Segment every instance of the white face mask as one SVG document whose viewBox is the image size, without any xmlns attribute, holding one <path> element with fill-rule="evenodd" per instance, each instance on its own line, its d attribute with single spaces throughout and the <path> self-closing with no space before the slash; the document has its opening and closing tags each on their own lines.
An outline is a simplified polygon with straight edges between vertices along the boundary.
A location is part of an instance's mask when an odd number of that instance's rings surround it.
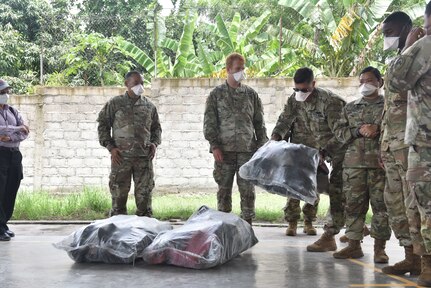
<svg viewBox="0 0 431 288">
<path fill-rule="evenodd" d="M 131 88 L 131 89 L 135 95 L 140 96 L 141 96 L 144 91 L 144 87 L 140 84 L 139 84 L 135 86 Z"/>
<path fill-rule="evenodd" d="M 377 90 L 379 89 L 379 88 L 371 84 L 365 83 L 360 86 L 359 91 L 363 96 L 368 96 L 372 94 Z"/>
<path fill-rule="evenodd" d="M 9 94 L 0 94 L 0 105 L 8 104 L 7 103 L 9 98 Z"/>
<path fill-rule="evenodd" d="M 384 51 L 398 50 L 396 49 L 398 49 L 400 37 L 384 37 Z"/>
<path fill-rule="evenodd" d="M 245 71 L 243 70 L 240 71 L 232 74 L 236 82 L 239 82 L 237 83 L 241 82 L 241 81 L 246 79 Z"/>
<path fill-rule="evenodd" d="M 299 92 L 295 92 L 295 100 L 301 102 L 307 101 L 305 100 L 310 96 L 312 92 L 307 92 L 297 91 Z"/>
</svg>

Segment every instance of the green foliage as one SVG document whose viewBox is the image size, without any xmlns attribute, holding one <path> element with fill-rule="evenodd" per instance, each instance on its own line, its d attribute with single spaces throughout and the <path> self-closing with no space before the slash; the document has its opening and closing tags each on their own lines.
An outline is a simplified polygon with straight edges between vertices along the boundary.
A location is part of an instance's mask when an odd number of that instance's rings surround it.
<svg viewBox="0 0 431 288">
<path fill-rule="evenodd" d="M 334 4 L 328 0 L 315 0 L 311 1 L 301 0 L 280 0 L 279 4 L 290 9 L 294 10 L 304 18 L 300 20 L 315 32 L 313 38 L 309 35 L 302 33 L 304 27 L 303 24 L 296 27 L 293 30 L 298 33 L 302 34 L 304 38 L 308 38 L 320 47 L 321 53 L 317 53 L 312 55 L 307 59 L 309 63 L 314 63 L 325 76 L 336 77 L 343 77 L 355 75 L 358 70 L 368 65 L 372 62 L 378 61 L 383 64 L 387 55 L 383 53 L 380 38 L 378 31 L 379 25 L 390 12 L 390 7 L 396 1 L 392 0 L 358 1 L 343 1 L 338 8 L 334 9 Z M 411 15 L 414 19 L 418 17 L 414 9 L 410 9 Z"/>
<path fill-rule="evenodd" d="M 13 220 L 90 220 L 106 218 L 111 204 L 110 196 L 109 192 L 103 189 L 95 187 L 86 187 L 80 192 L 66 194 L 54 195 L 47 192 L 24 192 L 18 193 Z M 179 219 L 184 220 L 188 219 L 200 206 L 206 205 L 214 209 L 217 207 L 217 201 L 214 194 L 210 194 L 194 193 L 190 194 L 185 193 L 183 194 L 167 194 L 163 195 L 155 194 L 153 197 L 153 205 L 154 217 L 161 220 Z M 256 210 L 256 221 L 261 222 L 284 223 L 284 217 L 282 209 L 286 202 L 286 198 L 264 192 L 257 193 Z M 326 195 L 322 195 L 319 205 L 318 219 L 323 222 L 326 216 L 329 206 L 329 200 Z M 234 192 L 233 197 L 233 213 L 240 215 L 240 198 L 238 194 Z M 128 201 L 128 210 L 129 214 L 133 214 L 136 209 L 134 198 L 130 197 Z M 371 213 L 367 214 L 367 223 L 370 223 Z"/>
<path fill-rule="evenodd" d="M 117 53 L 116 47 L 117 43 L 121 38 L 117 37 L 111 37 L 107 38 L 98 33 L 92 33 L 87 35 L 83 34 L 77 34 L 72 37 L 74 45 L 67 54 L 63 56 L 67 68 L 63 71 L 67 77 L 78 78 L 85 81 L 81 84 L 86 86 L 91 85 L 95 86 L 116 85 L 122 84 L 123 76 L 130 69 L 131 63 L 124 60 L 121 54 Z"/>
<path fill-rule="evenodd" d="M 247 72 L 250 77 L 264 77 L 291 76 L 300 66 L 310 66 L 320 75 L 338 77 L 353 75 L 364 66 L 371 64 L 383 69 L 388 54 L 382 52 L 382 39 L 378 29 L 380 23 L 391 12 L 397 10 L 405 11 L 421 25 L 425 1 L 403 0 L 342 0 L 264 0 L 259 2 L 247 0 L 174 0 L 176 8 L 167 15 L 156 0 L 0 0 L 0 77 L 8 76 L 25 84 L 16 90 L 22 93 L 29 92 L 27 87 L 39 84 L 41 71 L 43 84 L 51 86 L 104 85 L 123 85 L 123 75 L 130 69 L 142 71 L 147 83 L 154 77 L 225 77 L 224 58 L 232 52 L 240 52 L 247 58 Z"/>
</svg>

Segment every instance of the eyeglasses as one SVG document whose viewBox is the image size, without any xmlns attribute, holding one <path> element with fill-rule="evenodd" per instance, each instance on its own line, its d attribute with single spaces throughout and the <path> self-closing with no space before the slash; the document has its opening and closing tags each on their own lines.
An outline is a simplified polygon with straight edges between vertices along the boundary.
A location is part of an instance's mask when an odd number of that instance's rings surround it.
<svg viewBox="0 0 431 288">
<path fill-rule="evenodd" d="M 294 88 L 292 89 L 296 92 L 302 91 L 301 92 L 305 93 L 309 92 L 309 91 L 308 87 L 307 89 L 302 89 Z"/>
</svg>

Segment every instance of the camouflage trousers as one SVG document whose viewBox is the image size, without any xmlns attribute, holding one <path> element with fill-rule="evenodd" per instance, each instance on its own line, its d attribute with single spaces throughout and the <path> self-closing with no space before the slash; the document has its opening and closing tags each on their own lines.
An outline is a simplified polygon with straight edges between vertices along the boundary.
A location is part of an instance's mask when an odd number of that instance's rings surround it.
<svg viewBox="0 0 431 288">
<path fill-rule="evenodd" d="M 127 202 L 128 196 L 131 186 L 131 182 L 132 176 L 134 183 L 134 191 L 136 206 L 137 206 L 136 215 L 152 217 L 152 191 L 154 187 L 154 174 L 152 161 L 144 157 L 133 157 L 129 158 L 123 157 L 122 163 L 118 165 L 111 163 L 111 171 L 109 179 L 109 184 L 112 201 L 112 208 L 110 212 L 110 216 L 121 214 L 127 214 Z"/>
<path fill-rule="evenodd" d="M 329 220 L 325 223 L 324 228 L 325 232 L 335 235 L 339 233 L 344 226 L 345 222 L 345 196 L 343 190 L 343 168 L 342 166 L 344 155 L 338 156 L 333 158 L 331 165 L 332 165 L 332 169 L 329 180 L 328 193 L 330 200 Z"/>
<path fill-rule="evenodd" d="M 408 162 L 407 181 L 410 188 L 410 193 L 406 199 L 407 215 L 410 226 L 410 233 L 412 240 L 415 254 L 422 255 L 431 255 L 431 147 L 419 147 L 413 146 L 409 148 Z"/>
<path fill-rule="evenodd" d="M 253 184 L 246 180 L 241 178 L 238 173 L 240 167 L 252 158 L 253 153 L 223 152 L 223 163 L 217 163 L 216 161 L 213 174 L 215 181 L 218 185 L 217 199 L 219 211 L 227 212 L 231 212 L 232 208 L 232 190 L 234 177 L 235 174 L 240 195 L 241 215 L 242 219 L 253 219 L 255 215 L 255 189 Z"/>
<path fill-rule="evenodd" d="M 300 205 L 300 201 L 292 198 L 288 198 L 286 205 L 283 209 L 284 211 L 285 221 L 290 222 L 296 222 L 300 220 L 300 216 L 301 210 Z M 307 203 L 304 204 L 302 210 L 304 217 L 304 221 L 309 222 L 316 221 L 316 218 L 318 210 L 318 206 L 320 199 L 318 194 L 318 198 L 314 204 L 314 205 Z M 317 176 L 317 187 L 318 193 L 322 193 L 328 194 L 329 179 L 327 173 L 322 172 L 322 170 L 318 169 Z"/>
<path fill-rule="evenodd" d="M 344 190 L 346 194 L 346 235 L 349 239 L 356 240 L 363 240 L 363 230 L 365 223 L 366 216 L 370 203 L 373 213 L 371 227 L 371 237 L 383 240 L 389 240 L 391 235 L 386 207 L 384 201 L 385 171 L 379 168 L 344 168 L 343 176 L 344 186 Z"/>
<path fill-rule="evenodd" d="M 301 207 L 300 206 L 300 200 L 295 199 L 291 198 L 288 198 L 286 205 L 283 209 L 284 210 L 285 220 L 288 222 L 296 222 L 300 220 Z M 319 198 L 314 205 L 308 204 L 310 203 L 305 203 L 302 208 L 302 210 L 304 217 L 304 221 L 308 222 L 312 222 L 317 220 L 316 219 L 318 208 Z"/>
<path fill-rule="evenodd" d="M 385 166 L 386 178 L 386 183 L 384 193 L 384 198 L 389 218 L 390 225 L 396 237 L 399 241 L 400 246 L 412 246 L 412 241 L 410 235 L 408 219 L 406 213 L 406 205 L 405 200 L 409 194 L 409 189 L 406 180 L 408 152 L 408 148 L 404 148 L 396 151 L 382 151 L 381 154 L 382 159 Z"/>
</svg>

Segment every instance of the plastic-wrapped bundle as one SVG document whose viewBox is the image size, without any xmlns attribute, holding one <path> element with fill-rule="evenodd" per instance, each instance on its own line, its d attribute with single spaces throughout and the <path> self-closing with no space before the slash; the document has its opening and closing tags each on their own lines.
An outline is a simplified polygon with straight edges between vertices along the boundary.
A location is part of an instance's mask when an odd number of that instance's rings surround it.
<svg viewBox="0 0 431 288">
<path fill-rule="evenodd" d="M 172 226 L 152 218 L 129 215 L 119 215 L 106 219 L 97 221 L 76 231 L 58 243 L 53 245 L 57 248 L 67 251 L 70 258 L 77 262 L 93 262 L 116 263 L 132 263 L 138 258 L 142 257 L 144 250 L 160 232 L 171 230 Z"/>
<path fill-rule="evenodd" d="M 192 215 L 184 225 L 173 230 L 164 232 L 158 235 L 151 245 L 144 252 L 144 261 L 151 264 L 159 264 L 163 263 L 183 267 L 198 269 L 205 269 L 217 266 L 226 262 L 255 245 L 258 241 L 251 226 L 246 222 L 234 214 L 221 212 L 202 206 L 199 210 Z"/>
<path fill-rule="evenodd" d="M 316 180 L 317 170 L 319 162 L 319 153 L 317 149 L 311 148 L 301 144 L 296 144 L 288 143 L 284 141 L 270 141 L 260 148 L 247 163 L 242 166 L 239 171 L 239 175 L 243 178 L 250 181 L 255 185 L 261 187 L 269 192 L 284 196 L 286 196 L 305 201 L 313 205 L 317 198 Z"/>
</svg>

